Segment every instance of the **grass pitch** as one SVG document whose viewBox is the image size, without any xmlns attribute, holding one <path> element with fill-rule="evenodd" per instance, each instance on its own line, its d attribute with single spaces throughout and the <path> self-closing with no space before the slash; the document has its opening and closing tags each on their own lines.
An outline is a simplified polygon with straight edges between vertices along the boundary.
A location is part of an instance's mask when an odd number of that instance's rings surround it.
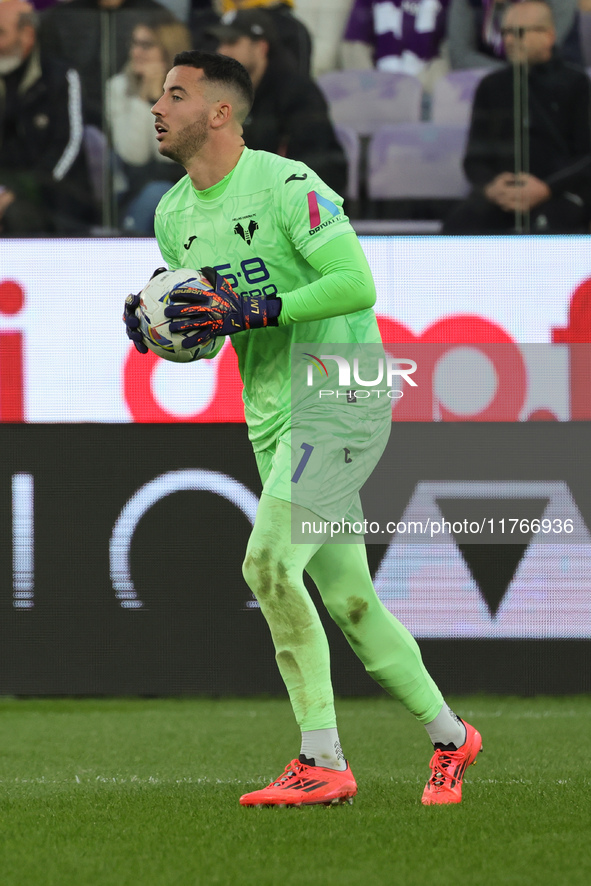
<svg viewBox="0 0 591 886">
<path fill-rule="evenodd" d="M 337 705 L 341 738 L 359 785 L 354 806 L 289 809 L 242 809 L 238 796 L 275 778 L 299 748 L 298 733 L 287 701 L 274 699 L 204 700 L 0 700 L 0 883 L 4 886 L 266 886 L 391 886 L 542 884 L 591 884 L 591 793 L 588 766 L 591 729 L 591 699 L 584 697 L 521 699 L 477 696 L 450 700 L 455 709 L 483 733 L 484 751 L 465 777 L 463 803 L 456 807 L 422 807 L 420 800 L 431 750 L 425 731 L 400 706 L 386 698 L 340 700 Z"/>
</svg>

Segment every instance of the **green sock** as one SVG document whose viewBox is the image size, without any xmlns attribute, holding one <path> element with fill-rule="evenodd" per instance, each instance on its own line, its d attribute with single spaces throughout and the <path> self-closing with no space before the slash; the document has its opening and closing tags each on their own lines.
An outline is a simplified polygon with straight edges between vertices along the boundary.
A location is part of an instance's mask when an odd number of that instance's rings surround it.
<svg viewBox="0 0 591 886">
<path fill-rule="evenodd" d="M 368 566 L 365 544 L 326 545 L 318 551 L 307 566 L 307 570 L 313 579 L 330 614 L 343 631 L 349 643 L 364 665 L 368 673 L 390 694 L 401 701 L 423 724 L 435 719 L 443 707 L 443 697 L 424 666 L 418 645 L 410 633 L 383 605 L 375 593 Z"/>
</svg>

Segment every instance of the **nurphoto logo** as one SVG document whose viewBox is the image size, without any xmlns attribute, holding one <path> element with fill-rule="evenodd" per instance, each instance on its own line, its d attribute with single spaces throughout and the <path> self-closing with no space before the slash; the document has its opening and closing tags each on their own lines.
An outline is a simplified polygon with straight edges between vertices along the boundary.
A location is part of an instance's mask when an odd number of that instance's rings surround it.
<svg viewBox="0 0 591 886">
<path fill-rule="evenodd" d="M 391 399 L 400 399 L 405 392 L 394 387 L 395 382 L 403 381 L 412 387 L 418 387 L 412 376 L 417 369 L 417 364 L 413 359 L 397 358 L 387 355 L 379 357 L 364 361 L 363 376 L 358 356 L 351 360 L 339 354 L 320 354 L 319 357 L 310 353 L 303 353 L 303 357 L 307 359 L 307 387 L 315 387 L 315 370 L 320 374 L 322 382 L 334 380 L 335 387 L 343 388 L 344 392 L 334 389 L 320 389 L 318 399 L 327 399 L 331 397 L 347 396 L 349 402 L 354 402 L 358 399 L 385 394 Z M 335 365 L 326 366 L 325 360 L 336 362 L 337 377 L 335 378 Z"/>
</svg>

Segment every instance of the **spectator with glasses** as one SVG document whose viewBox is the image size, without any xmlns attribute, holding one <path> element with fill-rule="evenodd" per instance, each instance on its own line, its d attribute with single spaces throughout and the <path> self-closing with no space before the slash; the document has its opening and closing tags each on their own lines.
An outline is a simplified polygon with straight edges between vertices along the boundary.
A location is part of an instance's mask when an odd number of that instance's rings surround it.
<svg viewBox="0 0 591 886">
<path fill-rule="evenodd" d="M 177 53 L 191 48 L 191 36 L 187 27 L 165 10 L 135 26 L 132 34 L 128 60 L 122 71 L 110 79 L 106 85 L 106 113 L 113 147 L 122 167 L 127 186 L 122 203 L 124 232 L 144 236 L 154 236 L 153 219 L 156 206 L 163 195 L 182 175 L 182 169 L 168 158 L 160 154 L 154 130 L 154 119 L 150 109 L 161 96 L 164 80 L 174 57 Z"/>
<path fill-rule="evenodd" d="M 42 13 L 40 21 L 39 40 L 43 52 L 64 61 L 78 71 L 80 77 L 85 121 L 104 129 L 104 85 L 109 78 L 121 70 L 127 58 L 131 34 L 136 24 L 148 21 L 151 14 L 160 15 L 165 8 L 155 0 L 69 0 L 61 2 Z"/>
<path fill-rule="evenodd" d="M 452 69 L 487 67 L 487 68 L 500 68 L 505 61 L 505 46 L 500 30 L 503 16 L 507 7 L 518 0 L 451 0 L 447 21 L 450 60 Z M 581 51 L 579 41 L 577 12 L 578 0 L 548 0 L 553 16 L 556 35 L 556 44 L 564 59 L 578 64 L 582 63 Z"/>
<path fill-rule="evenodd" d="M 498 234 L 515 232 L 516 216 L 524 216 L 526 230 L 536 233 L 571 233 L 588 232 L 591 207 L 591 83 L 583 70 L 565 63 L 554 51 L 556 36 L 551 7 L 545 0 L 526 0 L 507 8 L 501 25 L 505 52 L 511 64 L 484 77 L 476 91 L 463 169 L 473 186 L 472 194 L 453 211 L 444 223 L 443 234 Z M 514 121 L 514 78 L 517 73 L 527 78 L 528 108 L 523 108 L 522 119 L 525 131 L 523 164 L 519 164 L 519 142 Z"/>
</svg>

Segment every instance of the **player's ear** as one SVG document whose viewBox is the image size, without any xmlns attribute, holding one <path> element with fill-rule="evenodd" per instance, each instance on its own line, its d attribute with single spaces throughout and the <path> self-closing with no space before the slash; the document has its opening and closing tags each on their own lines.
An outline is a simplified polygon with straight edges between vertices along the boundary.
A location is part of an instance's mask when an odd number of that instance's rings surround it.
<svg viewBox="0 0 591 886">
<path fill-rule="evenodd" d="M 231 103 L 221 101 L 217 103 L 212 120 L 212 125 L 216 128 L 218 128 L 226 123 L 231 117 L 233 113 Z"/>
</svg>

